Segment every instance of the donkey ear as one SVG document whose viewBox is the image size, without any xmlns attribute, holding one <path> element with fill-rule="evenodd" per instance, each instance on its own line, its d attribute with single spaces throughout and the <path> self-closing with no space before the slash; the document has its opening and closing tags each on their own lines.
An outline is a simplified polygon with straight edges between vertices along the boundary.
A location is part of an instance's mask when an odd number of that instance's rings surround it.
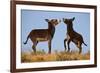
<svg viewBox="0 0 100 73">
<path fill-rule="evenodd" d="M 65 18 L 63 18 L 63 21 L 65 21 Z"/>
<path fill-rule="evenodd" d="M 61 21 L 61 19 L 59 19 L 59 24 Z"/>
<path fill-rule="evenodd" d="M 49 22 L 49 19 L 45 19 L 46 22 Z"/>
<path fill-rule="evenodd" d="M 73 16 L 72 21 L 74 21 L 75 17 L 74 18 Z"/>
</svg>

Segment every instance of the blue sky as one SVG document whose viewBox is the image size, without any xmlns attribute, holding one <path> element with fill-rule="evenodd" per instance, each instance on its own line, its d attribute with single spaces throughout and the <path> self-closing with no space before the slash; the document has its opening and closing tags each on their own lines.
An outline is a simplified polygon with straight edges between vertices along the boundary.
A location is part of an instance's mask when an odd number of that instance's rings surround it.
<svg viewBox="0 0 100 73">
<path fill-rule="evenodd" d="M 69 12 L 65 12 L 61 11 L 63 12 L 57 11 L 58 12 L 54 11 L 47 11 L 31 10 L 21 10 L 21 47 L 22 51 L 32 51 L 32 43 L 30 39 L 28 41 L 26 45 L 23 44 L 24 41 L 26 41 L 26 39 L 30 31 L 34 29 L 47 29 L 48 27 L 48 23 L 44 20 L 47 19 L 61 19 L 62 21 L 62 18 L 71 18 L 75 17 L 75 20 L 73 22 L 73 27 L 76 32 L 80 33 L 83 37 L 84 41 L 88 46 L 83 45 L 85 44 L 82 45 L 83 51 L 82 49 L 83 53 L 89 52 L 88 51 L 90 48 L 90 15 L 89 13 Z M 67 28 L 67 27 L 63 22 L 63 20 L 60 24 L 59 22 L 59 25 L 56 26 L 56 29 L 53 40 L 52 41 L 52 52 L 56 51 L 54 50 L 60 51 L 64 51 L 64 40 L 66 36 Z M 39 42 L 36 48 L 38 49 L 36 50 L 40 50 L 44 49 L 47 53 L 48 49 L 48 43 L 47 41 L 45 42 Z M 72 43 L 70 44 L 71 50 L 77 50 L 79 49 L 75 46 L 76 45 Z"/>
</svg>

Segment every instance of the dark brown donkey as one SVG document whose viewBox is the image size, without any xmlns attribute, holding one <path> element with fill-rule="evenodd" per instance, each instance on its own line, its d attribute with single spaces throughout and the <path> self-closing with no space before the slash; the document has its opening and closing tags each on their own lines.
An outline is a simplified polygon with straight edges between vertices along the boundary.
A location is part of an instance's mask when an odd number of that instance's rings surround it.
<svg viewBox="0 0 100 73">
<path fill-rule="evenodd" d="M 55 26 L 59 24 L 61 21 L 61 20 L 54 19 L 48 20 L 50 19 L 45 19 L 46 22 L 48 22 L 48 29 L 36 29 L 31 31 L 27 37 L 27 39 L 24 44 L 27 44 L 28 39 L 30 38 L 33 43 L 32 49 L 33 49 L 36 54 L 36 46 L 38 42 L 44 41 L 48 41 L 49 50 L 48 53 L 51 53 L 51 42 L 55 32 Z"/>
<path fill-rule="evenodd" d="M 70 50 L 70 49 L 69 45 L 71 41 L 76 44 L 76 45 L 79 49 L 79 53 L 83 52 L 82 51 L 82 43 L 86 46 L 88 46 L 84 43 L 82 35 L 76 32 L 73 28 L 73 22 L 75 18 L 74 16 L 72 19 L 63 18 L 63 22 L 67 25 L 67 35 L 66 33 L 67 36 L 64 41 L 65 50 L 66 52 L 66 42 L 67 40 L 68 50 L 69 52 Z"/>
</svg>

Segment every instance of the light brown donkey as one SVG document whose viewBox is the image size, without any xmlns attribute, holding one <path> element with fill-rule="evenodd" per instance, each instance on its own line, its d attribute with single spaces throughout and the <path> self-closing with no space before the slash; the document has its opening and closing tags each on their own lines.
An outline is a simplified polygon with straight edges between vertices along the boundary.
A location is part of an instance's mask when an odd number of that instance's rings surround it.
<svg viewBox="0 0 100 73">
<path fill-rule="evenodd" d="M 48 53 L 51 53 L 51 42 L 55 32 L 55 26 L 59 24 L 61 21 L 61 20 L 54 19 L 48 20 L 50 19 L 45 19 L 45 20 L 48 24 L 48 29 L 36 29 L 31 31 L 27 37 L 27 40 L 23 43 L 26 44 L 27 44 L 28 39 L 30 38 L 33 43 L 32 49 L 33 49 L 36 54 L 36 46 L 38 43 L 39 42 L 44 41 L 48 41 L 49 50 Z"/>
</svg>

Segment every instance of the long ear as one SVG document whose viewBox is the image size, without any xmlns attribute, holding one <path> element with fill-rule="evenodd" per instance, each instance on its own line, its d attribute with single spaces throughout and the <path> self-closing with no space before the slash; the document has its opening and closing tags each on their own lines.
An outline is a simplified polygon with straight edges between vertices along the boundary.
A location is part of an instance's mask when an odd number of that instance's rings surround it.
<svg viewBox="0 0 100 73">
<path fill-rule="evenodd" d="M 73 16 L 72 21 L 74 21 L 75 17 L 74 18 Z"/>
<path fill-rule="evenodd" d="M 65 18 L 63 18 L 63 21 L 65 21 Z"/>
<path fill-rule="evenodd" d="M 45 19 L 46 22 L 49 22 L 49 19 Z"/>
<path fill-rule="evenodd" d="M 61 19 L 59 19 L 59 24 L 61 21 Z"/>
</svg>

